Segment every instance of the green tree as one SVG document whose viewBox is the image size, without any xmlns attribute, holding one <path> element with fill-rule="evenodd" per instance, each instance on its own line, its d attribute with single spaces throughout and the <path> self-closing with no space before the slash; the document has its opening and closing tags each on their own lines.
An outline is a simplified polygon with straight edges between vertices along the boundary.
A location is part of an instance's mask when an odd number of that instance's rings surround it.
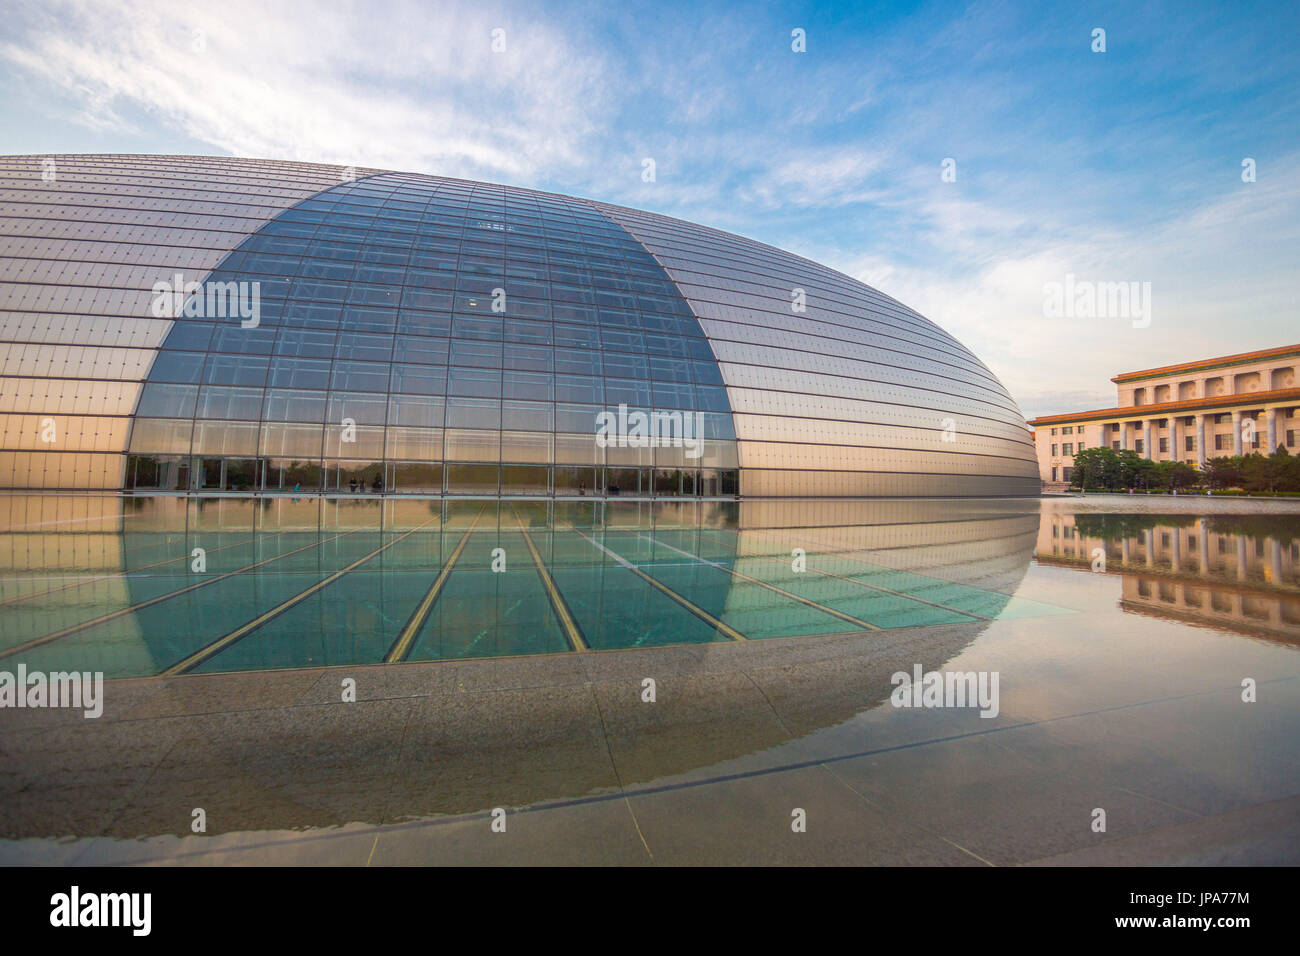
<svg viewBox="0 0 1300 956">
<path fill-rule="evenodd" d="M 1107 447 L 1099 446 L 1080 450 L 1074 457 L 1074 463 L 1071 481 L 1071 485 L 1085 491 L 1090 488 L 1100 489 L 1113 487 L 1112 480 L 1118 469 L 1118 460 L 1115 451 Z"/>
<path fill-rule="evenodd" d="M 1148 489 L 1158 486 L 1158 471 L 1156 463 L 1141 456 L 1136 452 L 1120 452 L 1121 456 L 1127 454 L 1133 457 L 1123 460 L 1124 472 L 1124 487 Z"/>
<path fill-rule="evenodd" d="M 1217 457 L 1209 460 L 1206 465 L 1205 474 L 1205 479 L 1210 488 L 1217 490 L 1240 487 L 1242 480 L 1242 457 Z"/>
<path fill-rule="evenodd" d="M 1185 463 L 1177 461 L 1163 461 L 1157 463 L 1153 478 L 1154 486 L 1162 490 L 1172 491 L 1190 487 L 1198 482 L 1199 476 L 1195 469 Z"/>
<path fill-rule="evenodd" d="M 1240 485 L 1245 491 L 1260 492 L 1300 491 L 1300 474 L 1296 466 L 1296 459 L 1288 453 L 1284 447 L 1280 446 L 1275 452 L 1267 457 L 1257 454 L 1246 456 L 1240 460 Z"/>
</svg>

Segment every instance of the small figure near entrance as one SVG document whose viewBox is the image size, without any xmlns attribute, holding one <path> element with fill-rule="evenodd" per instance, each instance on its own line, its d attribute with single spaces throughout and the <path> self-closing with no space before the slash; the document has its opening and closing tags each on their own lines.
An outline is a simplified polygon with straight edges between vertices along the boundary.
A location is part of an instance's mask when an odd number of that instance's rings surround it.
<svg viewBox="0 0 1300 956">
<path fill-rule="evenodd" d="M 383 489 L 383 483 L 381 475 L 376 474 L 371 486 L 372 493 L 382 493 Z"/>
<path fill-rule="evenodd" d="M 354 476 L 350 481 L 350 489 L 351 493 L 357 493 L 358 481 Z"/>
</svg>

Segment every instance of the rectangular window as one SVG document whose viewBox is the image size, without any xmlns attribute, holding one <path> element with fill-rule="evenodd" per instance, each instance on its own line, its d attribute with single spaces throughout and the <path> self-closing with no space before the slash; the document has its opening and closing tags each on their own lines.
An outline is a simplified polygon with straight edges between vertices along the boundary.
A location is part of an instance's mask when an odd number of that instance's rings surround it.
<svg viewBox="0 0 1300 956">
<path fill-rule="evenodd" d="M 392 493 L 432 493 L 436 494 L 442 492 L 442 465 L 423 462 L 390 462 L 387 466 L 388 477 L 386 483 L 387 490 Z"/>
<path fill-rule="evenodd" d="M 557 401 L 566 402 L 577 402 L 598 404 L 604 401 L 603 379 L 591 377 L 555 375 L 555 397 Z"/>
<path fill-rule="evenodd" d="M 390 367 L 388 363 L 357 361 L 335 360 L 331 376 L 331 386 L 335 389 L 348 391 L 375 392 L 388 391 Z"/>
<path fill-rule="evenodd" d="M 1051 444 L 1051 457 L 1058 457 L 1058 444 Z"/>
<path fill-rule="evenodd" d="M 191 352 L 161 351 L 155 361 L 149 377 L 151 381 L 191 384 L 199 384 L 204 363 L 204 354 Z"/>
<path fill-rule="evenodd" d="M 454 395 L 483 398 L 499 397 L 501 393 L 502 375 L 500 370 L 490 369 L 452 368 L 448 380 L 447 390 L 449 395 Z"/>
<path fill-rule="evenodd" d="M 389 395 L 389 425 L 438 428 L 444 424 L 444 400 L 440 397 L 429 397 L 421 395 L 395 395 Z"/>
<path fill-rule="evenodd" d="M 1169 451 L 1169 440 L 1166 436 L 1159 439 L 1159 452 L 1165 453 Z"/>
<path fill-rule="evenodd" d="M 137 411 L 138 417 L 166 417 L 193 418 L 198 391 L 198 386 L 148 383 L 142 392 Z"/>
<path fill-rule="evenodd" d="M 547 465 L 501 465 L 501 491 L 502 495 L 519 494 L 546 495 L 549 491 L 549 471 Z"/>
<path fill-rule="evenodd" d="M 395 356 L 400 362 L 426 364 L 447 364 L 448 352 L 449 343 L 447 339 L 416 335 L 401 335 L 396 338 Z"/>
<path fill-rule="evenodd" d="M 477 494 L 496 495 L 498 491 L 499 466 L 495 464 L 447 464 L 446 468 L 447 476 L 447 493 L 452 494 Z"/>
<path fill-rule="evenodd" d="M 196 412 L 196 418 L 226 420 L 241 422 L 258 421 L 263 402 L 263 392 L 259 389 L 207 386 L 201 391 Z"/>
<path fill-rule="evenodd" d="M 1067 443 L 1063 445 L 1063 452 L 1062 452 L 1064 456 L 1072 456 L 1074 449 L 1073 443 Z"/>
<path fill-rule="evenodd" d="M 269 384 L 272 388 L 301 389 L 316 389 L 323 390 L 328 387 L 331 363 L 326 361 L 279 356 L 275 356 L 271 362 Z"/>
<path fill-rule="evenodd" d="M 1187 435 L 1185 438 L 1185 451 L 1195 451 L 1195 436 L 1191 435 Z"/>
</svg>

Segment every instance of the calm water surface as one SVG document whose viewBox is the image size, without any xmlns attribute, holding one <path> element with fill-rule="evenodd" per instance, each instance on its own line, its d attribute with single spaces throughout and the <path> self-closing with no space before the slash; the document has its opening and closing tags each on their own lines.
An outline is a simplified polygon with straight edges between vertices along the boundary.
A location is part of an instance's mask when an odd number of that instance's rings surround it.
<svg viewBox="0 0 1300 956">
<path fill-rule="evenodd" d="M 1099 496 L 1069 499 L 713 502 L 31 497 L 0 497 L 0 669 L 102 671 L 109 680 L 101 721 L 14 709 L 0 713 L 1 860 L 111 862 L 165 858 L 294 862 L 493 862 L 487 845 L 447 857 L 446 827 L 389 833 L 414 821 L 455 821 L 500 806 L 605 819 L 610 799 L 628 800 L 610 838 L 587 843 L 557 834 L 514 862 L 770 862 L 1300 862 L 1300 503 Z M 900 709 L 890 704 L 894 673 L 922 669 L 999 674 L 1001 703 L 994 719 L 968 709 Z M 749 829 L 767 813 L 787 832 L 789 807 L 811 804 L 835 824 L 795 846 Z M 184 810 L 204 800 L 219 841 L 195 844 Z M 340 681 L 355 677 L 359 703 L 340 707 Z M 1096 807 L 1111 814 L 1105 834 L 1089 828 Z M 647 677 L 659 688 L 654 708 L 642 698 Z"/>
</svg>

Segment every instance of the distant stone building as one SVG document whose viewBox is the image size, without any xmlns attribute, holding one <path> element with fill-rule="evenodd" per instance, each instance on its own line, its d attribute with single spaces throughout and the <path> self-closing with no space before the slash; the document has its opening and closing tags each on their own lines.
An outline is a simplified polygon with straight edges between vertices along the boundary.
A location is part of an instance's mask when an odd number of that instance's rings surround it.
<svg viewBox="0 0 1300 956">
<path fill-rule="evenodd" d="M 1040 477 L 1047 487 L 1067 485 L 1072 477 L 1075 454 L 1082 449 L 1104 445 L 1117 450 L 1131 449 L 1153 461 L 1178 460 L 1202 469 L 1210 458 L 1259 452 L 1267 455 L 1281 446 L 1296 454 L 1300 432 L 1300 381 L 1297 377 L 1298 344 L 1125 373 L 1113 377 L 1118 393 L 1116 407 L 1041 417 L 1032 420 Z"/>
</svg>

